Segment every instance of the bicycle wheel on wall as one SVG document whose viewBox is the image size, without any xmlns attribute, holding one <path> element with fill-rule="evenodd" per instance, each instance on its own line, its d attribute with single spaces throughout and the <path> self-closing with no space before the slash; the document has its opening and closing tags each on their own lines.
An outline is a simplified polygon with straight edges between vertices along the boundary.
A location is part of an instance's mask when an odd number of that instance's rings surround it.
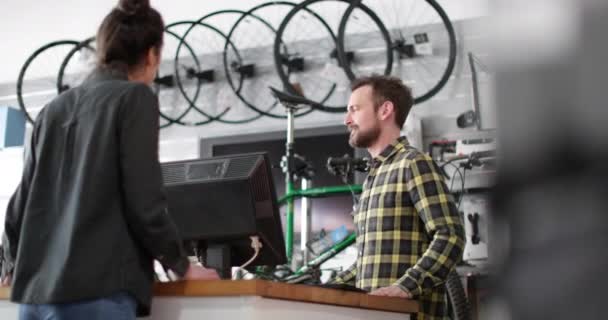
<svg viewBox="0 0 608 320">
<path fill-rule="evenodd" d="M 58 95 L 57 84 L 57 77 L 60 66 L 65 57 L 70 50 L 79 44 L 79 41 L 69 40 L 62 40 L 49 43 L 36 50 L 25 62 L 20 71 L 17 81 L 16 89 L 18 102 L 21 109 L 24 113 L 28 122 L 33 123 L 36 116 L 48 102 Z"/>
<path fill-rule="evenodd" d="M 355 58 L 343 66 L 350 80 L 375 73 L 400 77 L 412 90 L 416 103 L 426 101 L 442 89 L 449 79 L 454 68 L 456 56 L 456 41 L 454 29 L 447 15 L 435 0 L 363 0 L 352 3 L 343 16 L 338 31 L 338 48 L 342 61 L 349 54 Z M 391 47 L 393 58 L 392 66 L 375 63 L 373 52 L 384 50 L 384 45 L 378 45 L 380 40 L 364 41 L 366 34 L 377 35 L 378 20 L 384 25 L 390 34 Z M 367 6 L 373 14 L 362 8 L 363 4 Z"/>
<path fill-rule="evenodd" d="M 96 66 L 96 57 L 95 38 L 93 37 L 83 41 L 73 48 L 66 56 L 61 65 L 57 79 L 57 90 L 60 92 L 79 86 Z M 152 87 L 159 99 L 160 111 L 160 128 L 164 128 L 175 122 L 172 118 L 166 117 L 164 113 L 166 105 L 174 105 L 177 99 L 173 96 L 166 94 L 171 90 L 160 90 L 173 87 L 170 83 L 174 80 L 172 75 L 166 76 L 167 63 L 162 60 L 159 69 L 159 74 L 153 83 Z M 175 47 L 173 39 L 177 38 L 178 43 L 180 39 L 178 35 L 172 34 L 169 30 L 165 30 L 165 44 L 161 53 L 161 57 L 167 57 L 167 51 Z M 173 70 L 172 62 L 169 70 Z M 167 99 L 168 95 L 171 98 Z"/>
<path fill-rule="evenodd" d="M 282 21 L 284 17 L 296 4 L 283 1 L 271 1 L 257 6 L 244 13 L 233 26 L 228 34 L 229 39 L 239 50 L 242 63 L 238 62 L 230 50 L 224 50 L 224 65 L 227 79 L 235 93 L 245 104 L 260 114 L 275 118 L 286 118 L 285 111 L 271 94 L 269 87 L 281 87 L 281 81 L 274 66 L 273 53 L 273 46 L 276 35 L 276 29 Z M 240 86 L 232 80 L 233 72 L 241 73 L 242 82 Z M 313 109 L 307 108 L 298 112 L 295 116 L 301 116 L 310 113 Z M 228 41 L 225 48 L 228 49 Z"/>
<path fill-rule="evenodd" d="M 185 94 L 186 98 L 195 105 L 198 110 L 203 112 L 212 119 L 223 123 L 236 124 L 250 122 L 262 116 L 248 107 L 235 95 L 226 78 L 224 70 L 223 55 L 226 50 L 240 63 L 241 59 L 238 50 L 229 40 L 223 31 L 207 23 L 217 17 L 221 17 L 225 19 L 218 19 L 218 23 L 237 19 L 245 12 L 237 10 L 226 10 L 212 13 L 201 18 L 190 26 L 183 32 L 182 41 L 189 44 L 196 53 L 201 65 L 201 76 L 207 79 L 201 83 L 201 94 L 197 102 L 193 102 L 191 97 Z M 232 78 L 237 87 L 241 87 L 243 80 L 241 74 L 234 72 Z M 180 55 L 184 46 L 180 45 L 177 50 L 176 65 L 180 64 L 182 59 Z M 180 75 L 177 79 L 177 85 L 184 90 L 183 80 L 184 76 Z"/>
<path fill-rule="evenodd" d="M 173 124 L 188 126 L 197 126 L 212 122 L 213 118 L 209 117 L 207 113 L 198 109 L 196 105 L 201 93 L 201 86 L 205 79 L 201 74 L 201 65 L 195 51 L 188 43 L 183 41 L 181 34 L 185 29 L 195 23 L 190 21 L 181 21 L 170 24 L 165 27 L 164 43 L 161 54 L 163 58 L 159 67 L 156 79 L 154 81 L 153 88 L 159 99 L 161 122 L 161 129 Z M 179 60 L 174 59 L 179 46 L 184 46 Z"/>
<path fill-rule="evenodd" d="M 349 0 L 306 0 L 295 6 L 285 17 L 278 29 L 274 45 L 275 67 L 285 89 L 289 93 L 303 96 L 319 105 L 317 109 L 328 112 L 346 112 L 345 102 L 349 81 L 340 66 L 336 45 L 336 37 L 330 23 L 335 22 L 336 27 L 343 12 L 347 9 L 349 4 Z M 323 16 L 318 13 L 323 12 Z"/>
<path fill-rule="evenodd" d="M 70 89 L 82 84 L 91 71 L 95 68 L 96 62 L 95 38 L 91 37 L 81 42 L 69 51 L 63 60 L 60 67 L 57 78 L 57 89 L 59 93 Z"/>
</svg>

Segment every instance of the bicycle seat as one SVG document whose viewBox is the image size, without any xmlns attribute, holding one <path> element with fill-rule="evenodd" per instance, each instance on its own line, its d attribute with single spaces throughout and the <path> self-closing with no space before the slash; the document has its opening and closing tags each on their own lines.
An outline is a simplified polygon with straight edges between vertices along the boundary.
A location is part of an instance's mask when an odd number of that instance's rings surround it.
<svg viewBox="0 0 608 320">
<path fill-rule="evenodd" d="M 315 106 L 319 104 L 306 98 L 301 96 L 281 91 L 271 86 L 269 86 L 272 95 L 280 101 L 284 103 L 295 105 L 300 105 Z"/>
</svg>

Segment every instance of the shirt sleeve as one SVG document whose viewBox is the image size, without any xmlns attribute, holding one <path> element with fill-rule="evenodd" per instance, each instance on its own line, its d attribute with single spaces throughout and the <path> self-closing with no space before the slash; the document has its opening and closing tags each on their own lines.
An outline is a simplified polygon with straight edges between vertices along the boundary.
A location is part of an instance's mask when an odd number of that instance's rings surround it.
<svg viewBox="0 0 608 320">
<path fill-rule="evenodd" d="M 347 269 L 343 271 L 334 278 L 330 283 L 339 284 L 344 284 L 350 282 L 354 280 L 356 276 L 356 262 L 355 262 Z"/>
<path fill-rule="evenodd" d="M 123 190 L 127 207 L 126 219 L 136 238 L 140 241 L 150 254 L 164 266 L 181 276 L 185 274 L 189 265 L 178 231 L 168 212 L 168 206 L 164 189 L 161 167 L 158 158 L 159 107 L 157 98 L 148 87 L 142 84 L 137 84 L 128 90 L 124 97 L 121 113 L 120 152 L 121 169 L 123 180 Z"/>
<path fill-rule="evenodd" d="M 417 263 L 407 270 L 405 274 L 395 284 L 409 292 L 414 296 L 425 295 L 433 288 L 444 283 L 449 273 L 461 259 L 464 247 L 465 235 L 463 224 L 453 198 L 449 191 L 437 166 L 431 159 L 424 155 L 419 155 L 411 161 L 405 170 L 407 191 L 421 219 L 424 223 L 426 231 L 432 238 L 429 246 Z"/>
</svg>

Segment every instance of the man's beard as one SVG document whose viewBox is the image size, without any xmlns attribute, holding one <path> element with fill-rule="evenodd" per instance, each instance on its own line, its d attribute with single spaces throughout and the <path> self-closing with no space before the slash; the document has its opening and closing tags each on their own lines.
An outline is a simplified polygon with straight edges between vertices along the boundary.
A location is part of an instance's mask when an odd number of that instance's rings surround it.
<svg viewBox="0 0 608 320">
<path fill-rule="evenodd" d="M 380 134 L 380 127 L 376 125 L 366 131 L 361 131 L 358 126 L 352 126 L 351 133 L 349 137 L 349 143 L 352 147 L 363 148 L 367 148 L 371 146 L 378 138 Z"/>
</svg>

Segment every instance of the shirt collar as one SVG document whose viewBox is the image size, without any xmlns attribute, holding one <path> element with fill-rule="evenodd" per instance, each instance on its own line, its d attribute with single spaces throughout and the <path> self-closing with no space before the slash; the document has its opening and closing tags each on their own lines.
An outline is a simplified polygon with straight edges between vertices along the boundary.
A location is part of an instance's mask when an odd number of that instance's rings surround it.
<svg viewBox="0 0 608 320">
<path fill-rule="evenodd" d="M 401 136 L 394 141 L 389 145 L 377 156 L 372 160 L 371 166 L 376 167 L 380 166 L 383 162 L 392 157 L 399 151 L 405 148 L 409 144 L 405 136 Z"/>
<path fill-rule="evenodd" d="M 100 82 L 114 80 L 128 80 L 128 75 L 126 71 L 121 68 L 101 67 L 96 67 L 87 77 L 85 82 Z"/>
</svg>

